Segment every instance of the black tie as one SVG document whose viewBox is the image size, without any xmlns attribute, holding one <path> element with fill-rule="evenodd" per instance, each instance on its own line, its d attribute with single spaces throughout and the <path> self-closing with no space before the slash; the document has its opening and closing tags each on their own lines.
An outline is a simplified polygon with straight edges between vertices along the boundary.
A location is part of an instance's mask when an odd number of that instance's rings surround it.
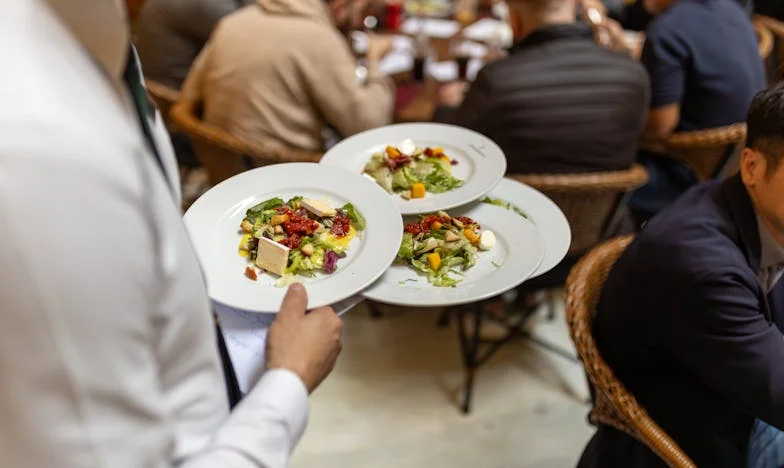
<svg viewBox="0 0 784 468">
<path fill-rule="evenodd" d="M 127 64 L 124 74 L 124 80 L 132 96 L 146 142 L 150 151 L 154 156 L 166 180 L 170 180 L 166 177 L 166 171 L 153 137 L 150 121 L 155 116 L 155 109 L 150 101 L 142 82 L 141 74 L 134 48 L 130 44 Z M 240 400 L 242 396 L 230 357 L 221 330 L 218 316 L 213 312 L 216 328 L 218 347 L 224 373 L 230 407 L 233 408 Z"/>
</svg>

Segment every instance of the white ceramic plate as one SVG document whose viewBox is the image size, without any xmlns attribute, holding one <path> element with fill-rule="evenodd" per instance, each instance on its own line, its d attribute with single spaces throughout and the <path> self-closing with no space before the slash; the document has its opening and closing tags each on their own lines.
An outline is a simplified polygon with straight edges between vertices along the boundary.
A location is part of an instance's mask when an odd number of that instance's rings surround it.
<svg viewBox="0 0 784 468">
<path fill-rule="evenodd" d="M 545 253 L 545 242 L 534 224 L 512 211 L 484 203 L 475 203 L 470 206 L 448 211 L 452 216 L 469 216 L 484 228 L 491 230 L 496 234 L 497 244 L 491 251 L 479 252 L 478 264 L 464 273 L 463 280 L 454 287 L 435 287 L 428 282 L 426 277 L 409 266 L 395 264 L 375 283 L 363 293 L 366 298 L 383 303 L 406 306 L 445 306 L 469 303 L 496 296 L 515 287 L 527 279 L 537 270 Z"/>
<path fill-rule="evenodd" d="M 450 125 L 431 123 L 411 123 L 392 125 L 363 132 L 346 139 L 329 150 L 321 160 L 321 164 L 343 168 L 360 174 L 373 154 L 382 150 L 388 145 L 395 145 L 407 138 L 411 138 L 418 147 L 442 147 L 446 155 L 458 162 L 452 169 L 453 175 L 465 182 L 461 187 L 439 194 L 427 194 L 425 198 L 420 199 L 404 200 L 399 194 L 391 194 L 403 215 L 429 213 L 461 206 L 479 199 L 497 184 L 506 171 L 506 161 L 503 151 L 493 142 L 485 136 L 467 129 Z"/>
<path fill-rule="evenodd" d="M 568 221 L 557 205 L 542 193 L 522 183 L 504 177 L 496 187 L 489 192 L 486 197 L 502 199 L 509 202 L 520 208 L 537 227 L 542 234 L 546 247 L 543 261 L 531 277 L 537 277 L 551 270 L 564 258 L 570 246 L 571 240 L 571 233 Z"/>
<path fill-rule="evenodd" d="M 265 272 L 255 282 L 243 276 L 248 261 L 238 255 L 238 246 L 241 236 L 238 228 L 248 208 L 269 198 L 280 197 L 286 200 L 297 195 L 319 199 L 328 199 L 336 208 L 350 201 L 366 219 L 366 229 L 351 242 L 346 257 L 339 260 L 336 273 L 320 275 L 314 278 L 300 278 L 308 290 L 310 308 L 334 304 L 363 290 L 380 276 L 394 260 L 402 238 L 402 218 L 396 206 L 387 193 L 372 181 L 358 174 L 318 164 L 290 163 L 263 167 L 242 173 L 215 186 L 196 201 L 185 214 L 184 220 L 205 273 L 209 295 L 213 300 L 233 308 L 249 311 L 271 313 L 277 312 L 285 293 L 285 288 L 274 287 L 278 277 Z"/>
</svg>

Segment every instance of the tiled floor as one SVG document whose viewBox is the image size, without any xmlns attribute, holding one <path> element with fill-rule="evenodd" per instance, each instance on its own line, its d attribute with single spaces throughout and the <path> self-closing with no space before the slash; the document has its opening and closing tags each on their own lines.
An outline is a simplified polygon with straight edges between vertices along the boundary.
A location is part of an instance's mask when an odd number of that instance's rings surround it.
<svg viewBox="0 0 784 468">
<path fill-rule="evenodd" d="M 592 431 L 585 421 L 588 406 L 584 403 L 588 394 L 581 367 L 525 341 L 515 343 L 502 350 L 479 371 L 476 385 L 473 412 L 467 416 L 460 414 L 456 401 L 463 376 L 455 327 L 439 329 L 434 326 L 439 311 L 387 309 L 382 319 L 372 319 L 363 306 L 349 312 L 345 322 L 344 351 L 333 375 L 312 395 L 309 427 L 290 464 L 294 468 L 355 468 L 446 467 L 452 468 L 573 467 Z M 563 308 L 559 307 L 555 322 L 540 320 L 535 326 L 535 333 L 563 346 L 571 347 L 563 318 Z"/>
</svg>

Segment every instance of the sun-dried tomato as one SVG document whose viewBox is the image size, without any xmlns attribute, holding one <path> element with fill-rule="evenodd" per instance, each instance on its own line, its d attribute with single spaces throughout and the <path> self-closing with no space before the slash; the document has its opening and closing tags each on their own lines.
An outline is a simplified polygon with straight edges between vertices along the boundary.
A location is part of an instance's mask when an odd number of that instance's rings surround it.
<svg viewBox="0 0 784 468">
<path fill-rule="evenodd" d="M 417 223 L 409 223 L 404 226 L 404 232 L 411 233 L 411 234 L 416 235 L 422 232 L 423 230 L 421 224 Z"/>
<path fill-rule="evenodd" d="M 343 216 L 339 214 L 334 219 L 333 224 L 330 230 L 330 233 L 337 237 L 343 237 L 349 233 L 350 229 L 350 218 Z"/>
<path fill-rule="evenodd" d="M 411 162 L 411 158 L 407 156 L 400 156 L 398 157 L 391 157 L 385 158 L 385 163 L 389 169 L 393 171 L 400 167 L 401 167 Z"/>
<path fill-rule="evenodd" d="M 254 268 L 248 266 L 245 270 L 245 276 L 254 281 L 258 280 L 257 274 Z"/>
<path fill-rule="evenodd" d="M 283 245 L 291 249 L 295 249 L 300 246 L 301 241 L 301 237 L 296 234 L 292 234 L 287 238 L 280 240 L 279 244 Z"/>
<path fill-rule="evenodd" d="M 282 226 L 285 233 L 290 236 L 295 234 L 301 236 L 311 235 L 319 226 L 318 222 L 300 214 L 289 211 L 288 216 L 289 217 L 288 221 L 284 222 Z"/>
</svg>

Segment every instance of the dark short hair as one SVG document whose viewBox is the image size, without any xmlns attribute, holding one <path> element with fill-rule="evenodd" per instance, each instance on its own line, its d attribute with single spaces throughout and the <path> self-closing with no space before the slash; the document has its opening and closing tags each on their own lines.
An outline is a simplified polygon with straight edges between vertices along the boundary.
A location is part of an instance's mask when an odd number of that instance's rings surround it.
<svg viewBox="0 0 784 468">
<path fill-rule="evenodd" d="M 784 83 L 772 86 L 758 93 L 751 103 L 747 117 L 747 134 L 746 147 L 759 151 L 765 156 L 768 163 L 768 175 L 777 169 L 779 164 L 784 157 Z"/>
</svg>

